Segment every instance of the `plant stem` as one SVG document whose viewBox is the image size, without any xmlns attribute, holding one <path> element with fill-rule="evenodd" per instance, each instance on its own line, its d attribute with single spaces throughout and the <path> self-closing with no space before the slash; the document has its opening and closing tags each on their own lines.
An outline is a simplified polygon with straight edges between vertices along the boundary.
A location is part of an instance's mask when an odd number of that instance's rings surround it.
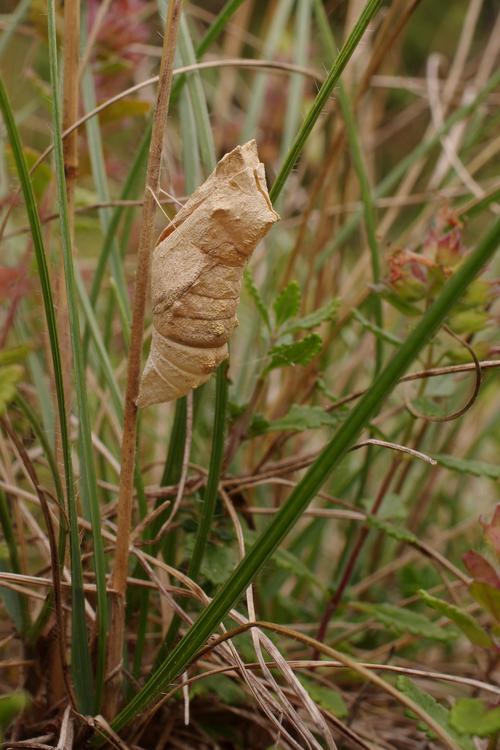
<svg viewBox="0 0 500 750">
<path fill-rule="evenodd" d="M 150 254 L 154 239 L 155 196 L 158 192 L 163 141 L 168 113 L 175 48 L 181 13 L 181 0 L 170 0 L 166 21 L 156 106 L 153 124 L 147 170 L 143 209 L 141 219 L 131 331 L 130 350 L 128 361 L 124 416 L 124 425 L 121 449 L 121 468 L 117 509 L 117 521 L 118 525 L 116 554 L 112 576 L 112 584 L 115 591 L 112 608 L 111 629 L 113 636 L 109 643 L 108 660 L 107 664 L 110 671 L 118 669 L 121 664 L 124 640 L 125 606 L 132 511 L 134 470 L 136 453 L 137 415 L 136 399 L 138 395 L 145 309 L 150 262 Z M 119 693 L 117 687 L 120 682 L 119 677 L 111 680 L 108 685 L 106 707 L 108 716 L 113 716 L 118 705 Z"/>
</svg>

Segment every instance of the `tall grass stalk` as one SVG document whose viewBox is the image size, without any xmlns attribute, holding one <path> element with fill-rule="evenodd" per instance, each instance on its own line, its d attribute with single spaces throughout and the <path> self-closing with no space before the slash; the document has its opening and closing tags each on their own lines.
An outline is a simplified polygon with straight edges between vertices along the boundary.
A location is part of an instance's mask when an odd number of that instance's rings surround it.
<svg viewBox="0 0 500 750">
<path fill-rule="evenodd" d="M 136 281 L 133 304 L 130 347 L 127 371 L 127 380 L 121 453 L 121 468 L 117 508 L 118 533 L 112 580 L 116 594 L 113 599 L 111 626 L 114 638 L 110 640 L 107 664 L 111 673 L 119 669 L 122 659 L 125 625 L 125 598 L 127 582 L 131 526 L 137 431 L 137 409 L 136 400 L 138 396 L 145 308 L 150 262 L 150 253 L 154 237 L 154 221 L 160 174 L 162 149 L 167 120 L 175 49 L 181 14 L 181 0 L 172 0 L 169 4 L 165 28 L 156 105 L 153 122 L 148 162 L 136 268 Z M 106 707 L 108 716 L 115 713 L 119 698 L 120 674 L 108 683 Z"/>
<path fill-rule="evenodd" d="M 14 157 L 29 220 L 40 282 L 51 353 L 59 417 L 64 465 L 66 495 L 70 528 L 71 571 L 72 575 L 72 675 L 76 694 L 81 710 L 93 711 L 93 685 L 91 664 L 85 620 L 85 604 L 82 566 L 79 550 L 79 541 L 74 477 L 72 463 L 65 398 L 54 302 L 40 220 L 32 185 L 30 180 L 26 162 L 8 98 L 2 81 L 0 78 L 0 106 Z"/>
<path fill-rule="evenodd" d="M 83 353 L 81 345 L 78 307 L 77 302 L 78 298 L 72 252 L 70 224 L 67 208 L 64 159 L 62 145 L 55 5 L 54 0 L 48 0 L 48 26 L 49 56 L 52 98 L 52 114 L 54 133 L 54 153 L 58 199 L 60 211 L 61 240 L 68 309 L 68 321 L 70 332 L 79 423 L 80 487 L 84 506 L 89 509 L 92 527 L 94 567 L 96 579 L 98 612 L 97 651 L 97 662 L 95 691 L 88 689 L 78 692 L 81 711 L 99 710 L 104 681 L 107 627 L 107 599 L 104 549 L 101 534 L 101 522 L 92 442 Z M 81 566 L 76 505 L 70 508 L 70 544 L 73 567 Z M 74 611 L 72 621 L 73 634 L 72 641 L 73 652 L 88 651 L 88 645 L 79 642 L 84 624 L 76 621 L 80 613 Z M 90 675 L 86 675 L 86 682 L 90 681 Z"/>
</svg>

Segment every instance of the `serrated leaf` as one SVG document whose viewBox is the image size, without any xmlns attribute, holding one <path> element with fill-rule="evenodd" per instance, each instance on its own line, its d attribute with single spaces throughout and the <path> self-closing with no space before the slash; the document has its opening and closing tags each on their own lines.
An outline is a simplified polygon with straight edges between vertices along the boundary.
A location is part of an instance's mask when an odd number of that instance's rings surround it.
<svg viewBox="0 0 500 750">
<path fill-rule="evenodd" d="M 19 365 L 8 365 L 10 366 L 0 368 L 0 415 L 4 413 L 8 405 L 13 399 L 16 393 L 16 386 L 22 377 L 23 373 L 23 368 Z"/>
<path fill-rule="evenodd" d="M 259 314 L 269 331 L 271 330 L 271 323 L 267 309 L 253 279 L 250 269 L 248 267 L 244 269 L 243 276 L 244 286 L 250 296 L 253 300 Z"/>
<path fill-rule="evenodd" d="M 309 429 L 315 429 L 326 426 L 335 426 L 340 420 L 338 415 L 329 413 L 323 408 L 319 406 L 310 406 L 293 404 L 290 408 L 286 415 L 281 418 L 268 423 L 265 432 L 273 432 L 285 430 L 298 432 Z"/>
<path fill-rule="evenodd" d="M 388 522 L 381 519 L 377 516 L 368 516 L 366 520 L 366 524 L 378 530 L 399 541 L 409 544 L 415 544 L 418 542 L 418 538 L 410 531 L 404 528 Z"/>
<path fill-rule="evenodd" d="M 322 708 L 339 718 L 345 718 L 348 714 L 348 710 L 343 698 L 339 692 L 333 688 L 320 685 L 309 679 L 300 675 L 299 680 L 315 703 Z"/>
<path fill-rule="evenodd" d="M 454 605 L 431 595 L 423 590 L 419 590 L 418 594 L 423 601 L 430 607 L 447 617 L 456 625 L 473 644 L 485 648 L 492 648 L 494 644 L 490 636 L 471 615 L 461 610 Z"/>
<path fill-rule="evenodd" d="M 276 326 L 279 327 L 285 322 L 296 315 L 300 309 L 301 299 L 301 290 L 299 285 L 296 281 L 292 281 L 282 290 L 276 299 L 273 306 L 275 315 Z"/>
<path fill-rule="evenodd" d="M 482 738 L 490 736 L 500 731 L 500 705 L 493 708 L 488 708 L 481 700 L 473 698 L 458 699 L 451 709 L 450 718 L 450 725 L 459 732 L 474 735 Z"/>
<path fill-rule="evenodd" d="M 226 545 L 222 545 L 208 544 L 206 548 L 201 570 L 202 574 L 210 581 L 216 585 L 223 583 L 228 577 L 234 566 L 234 560 L 232 550 Z"/>
<path fill-rule="evenodd" d="M 475 750 L 474 745 L 470 739 L 458 733 L 452 726 L 450 722 L 450 712 L 429 694 L 419 689 L 412 680 L 404 676 L 399 676 L 396 681 L 396 688 L 410 698 L 432 718 L 437 723 L 442 727 L 462 750 Z"/>
<path fill-rule="evenodd" d="M 341 300 L 334 298 L 325 305 L 305 316 L 288 322 L 284 328 L 284 332 L 293 332 L 301 330 L 309 330 L 317 327 L 322 323 L 326 321 L 331 321 L 335 320 Z"/>
<path fill-rule="evenodd" d="M 456 633 L 448 629 L 444 629 L 422 614 L 403 608 L 388 604 L 372 604 L 362 603 L 357 605 L 358 608 L 366 612 L 379 622 L 387 627 L 397 635 L 404 635 L 408 634 L 415 635 L 443 642 L 448 642 L 456 637 Z"/>
<path fill-rule="evenodd" d="M 271 361 L 267 369 L 268 371 L 276 368 L 297 365 L 305 366 L 321 351 L 322 345 L 322 340 L 320 336 L 316 334 L 311 334 L 300 340 L 289 344 L 283 344 L 273 347 L 270 351 Z"/>
<path fill-rule="evenodd" d="M 479 461 L 465 459 L 443 454 L 433 456 L 438 463 L 449 469 L 463 474 L 467 474 L 479 477 L 486 477 L 492 479 L 500 479 L 500 465 L 493 464 Z"/>
</svg>

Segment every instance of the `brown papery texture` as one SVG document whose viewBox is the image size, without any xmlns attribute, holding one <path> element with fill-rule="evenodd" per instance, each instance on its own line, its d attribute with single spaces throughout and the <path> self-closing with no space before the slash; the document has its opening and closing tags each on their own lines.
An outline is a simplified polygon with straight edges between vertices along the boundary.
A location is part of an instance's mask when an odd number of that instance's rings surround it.
<svg viewBox="0 0 500 750">
<path fill-rule="evenodd" d="M 142 375 L 137 405 L 142 407 L 179 398 L 207 381 L 212 373 L 228 355 L 228 338 L 238 322 L 236 315 L 244 266 L 259 242 L 279 218 L 269 199 L 263 164 L 259 162 L 256 144 L 254 139 L 242 146 L 238 146 L 221 159 L 214 171 L 189 199 L 160 237 L 152 256 L 151 292 L 153 315 L 153 333 L 150 353 Z"/>
</svg>

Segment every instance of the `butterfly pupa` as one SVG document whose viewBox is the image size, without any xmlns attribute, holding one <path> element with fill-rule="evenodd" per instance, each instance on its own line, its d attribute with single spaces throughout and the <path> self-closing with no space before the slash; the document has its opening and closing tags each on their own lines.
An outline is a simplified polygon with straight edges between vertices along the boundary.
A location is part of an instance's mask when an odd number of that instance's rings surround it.
<svg viewBox="0 0 500 750">
<path fill-rule="evenodd" d="M 232 331 L 238 323 L 236 315 L 244 266 L 259 242 L 279 218 L 271 205 L 266 184 L 264 166 L 259 160 L 256 143 L 252 140 L 225 155 L 208 178 L 193 194 L 160 236 L 152 255 L 151 272 L 151 291 L 153 330 L 150 352 L 142 375 L 137 403 L 139 407 L 178 399 L 207 381 L 221 362 L 228 357 L 228 340 Z"/>
</svg>

